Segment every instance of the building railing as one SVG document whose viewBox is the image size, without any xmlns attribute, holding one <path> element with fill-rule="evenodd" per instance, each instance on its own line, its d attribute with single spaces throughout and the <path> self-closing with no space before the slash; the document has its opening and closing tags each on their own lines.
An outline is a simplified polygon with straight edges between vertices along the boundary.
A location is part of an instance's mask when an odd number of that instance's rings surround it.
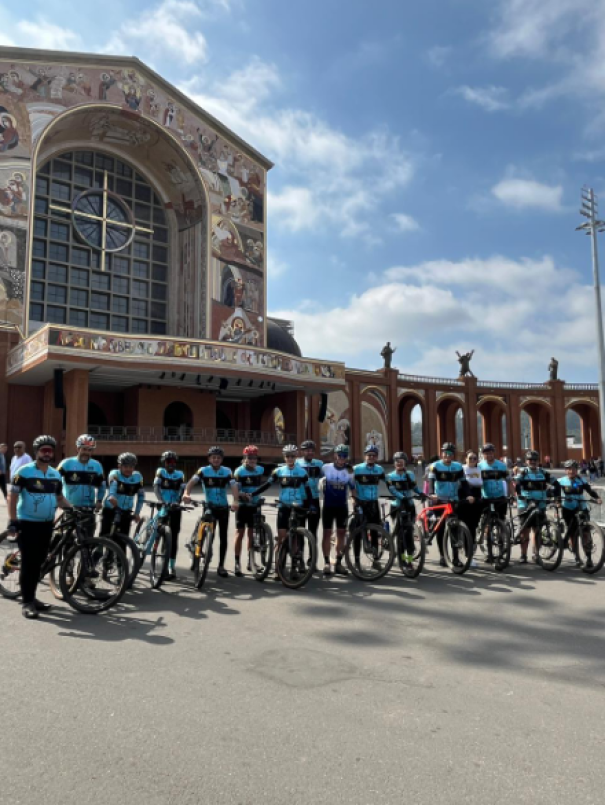
<svg viewBox="0 0 605 805">
<path fill-rule="evenodd" d="M 296 444 L 296 435 L 248 430 L 177 427 L 102 426 L 96 426 L 88 425 L 88 433 L 100 441 L 149 443 L 171 442 L 215 444 L 255 444 L 259 446 L 278 446 L 290 443 Z"/>
<path fill-rule="evenodd" d="M 477 387 L 507 388 L 508 389 L 542 389 L 549 388 L 546 384 L 540 383 L 521 383 L 502 381 L 477 381 Z"/>
<path fill-rule="evenodd" d="M 565 383 L 564 390 L 583 391 L 598 391 L 598 384 L 586 384 L 578 383 L 574 384 L 570 383 Z"/>
<path fill-rule="evenodd" d="M 464 381 L 460 379 L 442 378 L 422 376 L 418 376 L 403 374 L 398 374 L 398 379 L 407 382 L 412 382 L 426 384 L 426 383 L 430 384 L 449 385 L 453 385 L 464 386 Z"/>
</svg>

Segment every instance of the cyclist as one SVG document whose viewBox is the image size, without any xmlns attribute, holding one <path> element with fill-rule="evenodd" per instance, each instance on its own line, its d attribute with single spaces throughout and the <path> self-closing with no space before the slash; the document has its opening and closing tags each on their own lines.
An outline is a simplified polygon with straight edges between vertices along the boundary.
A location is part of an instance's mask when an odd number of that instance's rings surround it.
<svg viewBox="0 0 605 805">
<path fill-rule="evenodd" d="M 61 461 L 57 468 L 63 479 L 63 493 L 65 497 L 74 507 L 93 508 L 98 513 L 101 509 L 106 487 L 102 465 L 91 457 L 97 445 L 94 437 L 87 434 L 81 434 L 76 441 L 77 455 L 71 458 L 67 458 Z M 83 528 L 89 537 L 94 536 L 96 524 L 93 518 L 88 521 L 83 522 Z"/>
<path fill-rule="evenodd" d="M 545 511 L 548 494 L 548 488 L 551 484 L 550 474 L 539 467 L 539 452 L 530 449 L 525 453 L 526 466 L 520 467 L 513 479 L 516 487 L 518 516 L 517 521 L 519 531 L 521 550 L 520 564 L 528 563 L 527 555 L 530 537 L 529 528 L 522 528 L 524 521 L 524 514 L 528 506 L 528 501 L 533 500 L 538 502 L 538 506 L 541 511 Z"/>
<path fill-rule="evenodd" d="M 312 534 L 317 547 L 317 535 L 321 512 L 319 489 L 319 483 L 322 473 L 323 461 L 314 457 L 316 448 L 315 442 L 311 440 L 305 440 L 301 444 L 302 457 L 297 458 L 296 463 L 304 469 L 308 475 L 311 492 L 313 499 L 313 507 L 310 511 L 307 519 L 308 529 Z"/>
<path fill-rule="evenodd" d="M 207 452 L 209 464 L 199 469 L 191 478 L 187 484 L 183 497 L 183 501 L 188 504 L 191 500 L 190 494 L 192 489 L 196 484 L 201 483 L 203 487 L 207 506 L 218 524 L 220 543 L 218 575 L 224 578 L 229 575 L 224 566 L 228 545 L 229 505 L 227 494 L 228 486 L 232 493 L 233 499 L 231 510 L 236 512 L 238 508 L 239 493 L 238 484 L 229 468 L 222 466 L 224 455 L 223 449 L 218 446 L 212 446 Z"/>
<path fill-rule="evenodd" d="M 119 532 L 128 536 L 132 520 L 139 523 L 142 508 L 144 503 L 143 480 L 142 475 L 136 470 L 137 458 L 133 453 L 126 452 L 118 455 L 118 468 L 110 472 L 108 478 L 108 488 L 103 505 L 101 524 L 101 534 L 106 536 L 110 533 L 116 510 L 119 509 L 123 512 Z"/>
<path fill-rule="evenodd" d="M 588 510 L 584 497 L 584 492 L 601 505 L 602 500 L 592 487 L 578 475 L 578 462 L 569 459 L 564 464 L 567 476 L 553 481 L 553 488 L 554 496 L 560 501 L 562 496 L 562 516 L 567 527 L 565 539 L 571 538 L 573 548 L 576 555 L 576 566 L 583 566 L 575 547 L 575 543 L 578 534 L 570 532 L 575 522 L 575 515 L 578 510 Z M 593 567 L 592 557 L 587 553 L 586 567 Z"/>
<path fill-rule="evenodd" d="M 256 490 L 256 494 L 260 495 L 274 483 L 279 483 L 279 492 L 277 518 L 278 541 L 276 547 L 276 558 L 280 546 L 287 537 L 291 512 L 294 505 L 313 508 L 314 504 L 312 492 L 307 473 L 296 461 L 298 450 L 296 445 L 290 444 L 283 447 L 283 454 L 285 463 L 275 468 L 268 480 Z M 279 580 L 279 575 L 276 568 L 274 579 Z"/>
<path fill-rule="evenodd" d="M 179 456 L 173 451 L 165 451 L 160 458 L 160 466 L 156 472 L 153 487 L 158 502 L 168 504 L 179 504 L 185 489 L 185 481 L 183 471 L 175 469 Z M 171 540 L 171 546 L 170 571 L 167 577 L 168 582 L 176 580 L 176 560 L 178 549 L 178 538 L 181 527 L 182 512 L 179 508 L 169 509 Z"/>
<path fill-rule="evenodd" d="M 484 501 L 494 501 L 494 508 L 497 515 L 502 521 L 506 520 L 508 501 L 503 495 L 504 487 L 503 482 L 505 482 L 508 495 L 512 496 L 513 492 L 511 477 L 506 464 L 502 461 L 495 459 L 495 445 L 486 442 L 482 449 L 483 459 L 478 465 L 481 475 L 482 484 L 481 491 L 482 502 L 487 505 Z M 485 563 L 493 563 L 492 544 L 488 539 Z"/>
<path fill-rule="evenodd" d="M 371 444 L 366 447 L 364 452 L 365 462 L 355 466 L 353 470 L 355 488 L 353 495 L 356 505 L 361 507 L 368 524 L 381 525 L 381 518 L 378 500 L 380 481 L 386 479 L 383 468 L 377 464 L 378 449 L 375 445 Z M 354 556 L 356 565 L 358 566 L 361 552 L 361 535 L 354 539 Z M 379 563 L 376 561 L 374 566 L 378 567 Z M 372 536 L 373 541 L 376 536 Z"/>
<path fill-rule="evenodd" d="M 259 501 L 258 488 L 264 480 L 264 468 L 258 464 L 259 456 L 258 446 L 250 445 L 243 449 L 243 464 L 235 470 L 234 477 L 238 483 L 240 504 L 236 516 L 235 565 L 235 575 L 239 577 L 243 575 L 241 568 L 240 558 L 245 529 L 248 528 L 248 555 L 250 554 L 252 539 L 252 532 L 255 515 L 258 511 Z M 250 560 L 248 559 L 247 570 L 251 572 Z"/>
<path fill-rule="evenodd" d="M 50 466 L 56 447 L 56 440 L 50 435 L 40 435 L 33 442 L 34 461 L 19 467 L 11 482 L 11 494 L 9 498 L 9 532 L 16 533 L 21 557 L 20 579 L 23 615 L 28 619 L 37 619 L 39 611 L 47 611 L 52 607 L 37 600 L 35 595 L 40 576 L 41 567 L 48 553 L 53 531 L 54 521 L 57 506 L 67 510 L 73 507 L 62 493 L 62 478 L 58 471 Z"/>
<path fill-rule="evenodd" d="M 356 489 L 351 469 L 348 464 L 349 450 L 348 446 L 341 444 L 334 448 L 335 459 L 333 463 L 325 463 L 322 468 L 322 484 L 324 496 L 324 504 L 322 512 L 323 537 L 322 544 L 324 559 L 324 576 L 330 576 L 332 572 L 330 561 L 331 540 L 334 524 L 336 522 L 336 564 L 333 572 L 338 575 L 348 575 L 348 571 L 342 564 L 345 545 L 345 537 L 348 515 L 348 491 Z"/>
<path fill-rule="evenodd" d="M 416 518 L 416 510 L 413 500 L 413 494 L 424 497 L 417 485 L 414 473 L 406 468 L 408 459 L 406 452 L 399 451 L 393 455 L 394 471 L 386 475 L 386 484 L 389 491 L 396 499 L 392 504 L 390 514 L 394 523 L 400 509 L 406 509 L 413 523 Z M 415 553 L 414 538 L 412 529 L 407 529 L 405 536 L 405 548 L 401 558 L 406 565 L 413 562 Z"/>
<path fill-rule="evenodd" d="M 464 470 L 461 464 L 453 460 L 456 448 L 454 444 L 447 442 L 442 445 L 441 452 L 441 459 L 434 462 L 429 469 L 428 475 L 429 487 L 429 496 L 433 503 L 438 505 L 444 503 L 457 501 L 460 497 L 461 487 L 464 481 Z M 440 527 L 437 534 L 437 540 L 440 557 L 440 566 L 445 567 L 446 563 L 444 556 L 444 522 Z M 471 495 L 466 498 L 469 504 L 474 504 L 475 498 Z M 459 559 L 455 557 L 454 562 L 459 564 Z"/>
</svg>

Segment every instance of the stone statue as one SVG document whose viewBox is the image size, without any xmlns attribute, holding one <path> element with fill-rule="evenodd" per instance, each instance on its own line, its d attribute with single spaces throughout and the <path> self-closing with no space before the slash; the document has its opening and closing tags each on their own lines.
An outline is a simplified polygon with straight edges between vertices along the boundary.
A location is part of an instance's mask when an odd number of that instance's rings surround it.
<svg viewBox="0 0 605 805">
<path fill-rule="evenodd" d="M 549 370 L 549 377 L 550 381 L 554 381 L 558 380 L 558 362 L 553 356 L 548 368 Z"/>
<path fill-rule="evenodd" d="M 390 342 L 387 342 L 380 353 L 384 360 L 384 369 L 391 369 L 392 360 L 392 356 L 396 350 L 396 348 L 392 348 Z"/>
<path fill-rule="evenodd" d="M 470 362 L 474 353 L 474 349 L 470 352 L 462 355 L 457 351 L 456 352 L 460 366 L 459 376 L 462 377 L 469 375 L 474 378 L 475 376 L 470 368 Z"/>
</svg>

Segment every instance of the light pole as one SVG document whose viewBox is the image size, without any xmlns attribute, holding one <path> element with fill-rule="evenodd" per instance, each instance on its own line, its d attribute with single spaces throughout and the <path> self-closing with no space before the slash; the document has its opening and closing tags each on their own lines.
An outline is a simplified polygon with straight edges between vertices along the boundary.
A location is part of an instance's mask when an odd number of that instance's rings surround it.
<svg viewBox="0 0 605 805">
<path fill-rule="evenodd" d="M 587 235 L 591 236 L 595 299 L 597 345 L 599 362 L 599 407 L 601 442 L 601 457 L 605 459 L 605 350 L 600 282 L 598 256 L 597 233 L 605 231 L 605 222 L 597 219 L 598 207 L 597 198 L 593 189 L 584 187 L 582 191 L 582 207 L 579 213 L 588 220 L 575 229 L 585 231 Z"/>
</svg>

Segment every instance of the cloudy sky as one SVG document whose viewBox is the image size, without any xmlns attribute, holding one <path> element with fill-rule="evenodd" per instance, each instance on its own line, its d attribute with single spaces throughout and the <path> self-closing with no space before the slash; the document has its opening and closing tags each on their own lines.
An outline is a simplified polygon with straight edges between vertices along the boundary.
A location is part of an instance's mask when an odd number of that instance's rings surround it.
<svg viewBox="0 0 605 805">
<path fill-rule="evenodd" d="M 421 4 L 388 0 L 312 0 L 162 0 L 156 3 L 110 0 L 99 3 L 30 0 L 24 17 L 16 4 L 0 4 L 0 44 L 132 54 L 144 60 L 277 163 L 269 175 L 269 312 L 293 319 L 305 355 L 339 358 L 354 367 L 378 367 L 380 349 L 388 338 L 398 347 L 394 363 L 404 372 L 452 376 L 457 368 L 455 352 L 475 348 L 474 370 L 483 379 L 545 380 L 551 354 L 560 360 L 560 377 L 577 382 L 597 380 L 589 240 L 577 232 L 580 187 L 586 183 L 605 193 L 605 0 L 425 0 Z"/>
</svg>

